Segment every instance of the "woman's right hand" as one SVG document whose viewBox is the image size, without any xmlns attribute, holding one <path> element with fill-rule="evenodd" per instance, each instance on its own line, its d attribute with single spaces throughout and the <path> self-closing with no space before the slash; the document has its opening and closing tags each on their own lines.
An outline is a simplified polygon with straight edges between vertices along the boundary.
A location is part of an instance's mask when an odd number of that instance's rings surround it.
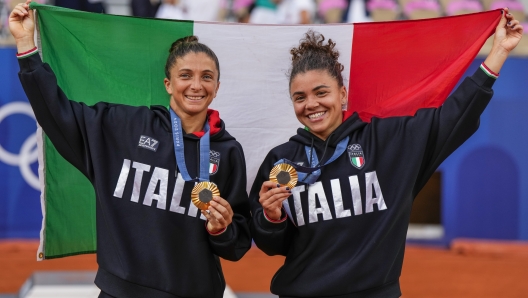
<svg viewBox="0 0 528 298">
<path fill-rule="evenodd" d="M 263 208 L 268 218 L 274 220 L 278 220 L 281 218 L 282 210 L 282 202 L 288 198 L 291 194 L 291 190 L 287 187 L 280 187 L 280 185 L 270 181 L 265 181 L 262 185 L 261 189 L 259 193 L 259 201 Z"/>
<path fill-rule="evenodd" d="M 34 38 L 34 31 L 35 27 L 34 16 L 33 11 L 29 9 L 29 4 L 32 0 L 26 0 L 26 2 L 24 3 L 17 4 L 13 10 L 10 14 L 8 19 L 10 31 L 14 38 L 16 43 L 18 52 L 21 53 L 31 50 L 35 47 Z"/>
</svg>

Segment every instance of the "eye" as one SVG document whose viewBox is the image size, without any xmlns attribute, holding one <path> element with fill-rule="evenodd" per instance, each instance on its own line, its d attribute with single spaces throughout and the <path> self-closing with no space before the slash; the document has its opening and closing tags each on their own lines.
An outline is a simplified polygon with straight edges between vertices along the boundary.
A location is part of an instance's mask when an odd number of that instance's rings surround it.
<svg viewBox="0 0 528 298">
<path fill-rule="evenodd" d="M 319 91 L 315 94 L 319 97 L 323 97 L 329 93 L 326 91 Z"/>
<path fill-rule="evenodd" d="M 294 103 L 295 102 L 301 102 L 306 98 L 302 95 L 300 95 L 293 98 Z"/>
<path fill-rule="evenodd" d="M 191 78 L 191 75 L 187 73 L 181 73 L 179 76 L 179 77 L 184 79 Z"/>
<path fill-rule="evenodd" d="M 211 75 L 204 75 L 203 78 L 205 80 L 212 80 L 213 78 L 213 76 Z"/>
</svg>

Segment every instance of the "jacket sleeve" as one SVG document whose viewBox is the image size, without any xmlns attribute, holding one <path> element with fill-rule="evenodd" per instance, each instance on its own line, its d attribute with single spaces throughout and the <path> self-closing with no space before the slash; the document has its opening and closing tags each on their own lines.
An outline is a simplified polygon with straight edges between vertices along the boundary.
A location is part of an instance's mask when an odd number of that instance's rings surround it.
<svg viewBox="0 0 528 298">
<path fill-rule="evenodd" d="M 57 150 L 64 158 L 78 169 L 93 182 L 93 172 L 88 144 L 87 122 L 99 121 L 106 109 L 107 103 L 102 103 L 92 107 L 69 100 L 58 85 L 56 77 L 49 65 L 43 63 L 38 55 L 33 55 L 19 60 L 20 69 L 19 78 L 31 105 L 38 122 Z"/>
<path fill-rule="evenodd" d="M 488 76 L 479 68 L 472 76 L 466 77 L 454 92 L 449 96 L 440 108 L 420 109 L 414 117 L 396 117 L 383 123 L 383 128 L 377 131 L 390 131 L 390 134 L 381 133 L 387 140 L 397 134 L 403 141 L 404 148 L 411 150 L 415 148 L 422 148 L 416 154 L 422 158 L 413 194 L 417 194 L 425 184 L 429 178 L 443 161 L 477 131 L 480 123 L 480 116 L 492 98 L 493 93 L 492 89 L 495 79 Z M 387 142 L 380 139 L 381 143 Z"/>
<path fill-rule="evenodd" d="M 286 256 L 290 248 L 290 244 L 296 229 L 296 228 L 289 218 L 279 223 L 274 223 L 267 220 L 264 215 L 262 206 L 259 201 L 259 194 L 262 184 L 269 179 L 269 174 L 273 165 L 271 156 L 271 152 L 265 159 L 260 168 L 253 183 L 249 197 L 251 206 L 252 218 L 250 227 L 254 241 L 258 248 L 268 255 L 282 255 Z"/>
<path fill-rule="evenodd" d="M 230 154 L 231 171 L 226 184 L 226 189 L 222 191 L 221 196 L 228 201 L 234 213 L 232 223 L 228 226 L 224 232 L 218 235 L 209 235 L 209 242 L 215 254 L 227 260 L 234 261 L 241 259 L 251 246 L 251 235 L 249 229 L 250 212 L 246 188 L 247 183 L 245 159 L 242 148 L 237 142 Z"/>
</svg>

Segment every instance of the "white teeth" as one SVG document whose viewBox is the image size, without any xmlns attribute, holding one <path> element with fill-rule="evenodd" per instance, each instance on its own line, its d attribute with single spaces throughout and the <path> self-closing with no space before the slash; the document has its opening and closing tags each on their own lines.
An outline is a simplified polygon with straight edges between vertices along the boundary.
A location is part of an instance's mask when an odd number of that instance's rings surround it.
<svg viewBox="0 0 528 298">
<path fill-rule="evenodd" d="M 198 100 L 203 98 L 203 96 L 185 96 L 189 99 L 194 100 Z"/>
<path fill-rule="evenodd" d="M 316 113 L 308 115 L 308 116 L 310 119 L 314 119 L 320 117 L 326 113 L 327 112 L 319 112 L 317 113 Z"/>
</svg>

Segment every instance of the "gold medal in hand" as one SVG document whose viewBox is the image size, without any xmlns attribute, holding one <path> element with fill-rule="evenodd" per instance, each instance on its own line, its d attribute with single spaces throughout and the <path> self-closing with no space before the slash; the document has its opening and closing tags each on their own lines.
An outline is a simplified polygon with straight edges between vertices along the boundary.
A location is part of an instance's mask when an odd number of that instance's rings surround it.
<svg viewBox="0 0 528 298">
<path fill-rule="evenodd" d="M 219 190 L 215 183 L 211 182 L 199 182 L 193 187 L 191 194 L 191 200 L 195 206 L 201 210 L 207 210 L 210 205 L 210 201 L 212 200 L 213 196 L 220 196 Z"/>
<path fill-rule="evenodd" d="M 297 183 L 298 179 L 297 171 L 289 164 L 285 163 L 281 163 L 274 166 L 270 173 L 269 179 L 273 182 L 281 185 L 281 187 L 286 186 L 291 189 L 295 187 Z"/>
</svg>

